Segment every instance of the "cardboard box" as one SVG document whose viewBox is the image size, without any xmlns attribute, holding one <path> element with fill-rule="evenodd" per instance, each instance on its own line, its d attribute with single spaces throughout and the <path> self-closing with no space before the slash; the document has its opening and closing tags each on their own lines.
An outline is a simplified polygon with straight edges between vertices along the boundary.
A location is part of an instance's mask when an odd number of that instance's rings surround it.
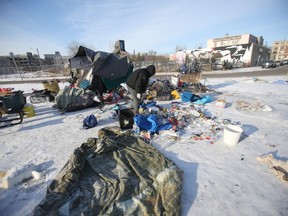
<svg viewBox="0 0 288 216">
<path fill-rule="evenodd" d="M 218 99 L 216 102 L 216 106 L 220 108 L 225 108 L 226 104 L 226 101 L 223 99 Z"/>
</svg>

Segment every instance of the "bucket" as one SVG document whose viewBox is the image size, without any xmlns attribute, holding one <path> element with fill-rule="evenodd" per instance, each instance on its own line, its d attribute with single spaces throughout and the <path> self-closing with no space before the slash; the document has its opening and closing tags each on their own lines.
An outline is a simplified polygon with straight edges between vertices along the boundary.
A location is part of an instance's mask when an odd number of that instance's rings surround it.
<svg viewBox="0 0 288 216">
<path fill-rule="evenodd" d="M 28 117 L 32 117 L 36 115 L 35 112 L 34 108 L 32 104 L 25 104 L 24 108 L 23 109 L 24 115 L 26 115 Z"/>
<path fill-rule="evenodd" d="M 120 128 L 123 130 L 127 129 L 131 129 L 133 128 L 134 120 L 134 114 L 132 110 L 128 109 L 121 109 L 119 115 L 119 120 Z"/>
<path fill-rule="evenodd" d="M 239 141 L 240 138 L 243 131 L 244 130 L 240 127 L 235 125 L 228 125 L 224 127 L 224 131 L 223 140 L 227 145 L 236 145 Z"/>
</svg>

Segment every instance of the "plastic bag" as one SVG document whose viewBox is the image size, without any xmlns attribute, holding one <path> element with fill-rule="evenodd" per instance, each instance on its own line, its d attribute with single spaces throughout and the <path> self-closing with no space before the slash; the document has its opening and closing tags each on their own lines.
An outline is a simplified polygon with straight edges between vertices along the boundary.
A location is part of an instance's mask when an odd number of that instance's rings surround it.
<svg viewBox="0 0 288 216">
<path fill-rule="evenodd" d="M 84 118 L 83 123 L 83 129 L 88 129 L 94 127 L 98 124 L 98 122 L 96 118 L 93 114 L 90 115 Z"/>
</svg>

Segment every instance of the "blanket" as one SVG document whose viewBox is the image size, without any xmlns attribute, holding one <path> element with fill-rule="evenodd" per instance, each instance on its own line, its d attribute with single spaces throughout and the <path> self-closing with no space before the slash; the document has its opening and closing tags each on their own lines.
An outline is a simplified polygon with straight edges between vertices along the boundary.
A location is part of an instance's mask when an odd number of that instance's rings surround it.
<svg viewBox="0 0 288 216">
<path fill-rule="evenodd" d="M 81 88 L 76 87 L 72 88 L 66 86 L 65 88 L 59 91 L 55 98 L 56 104 L 58 109 L 62 111 L 71 112 L 81 110 L 88 108 L 95 107 L 101 104 L 100 103 L 96 101 L 95 102 L 94 97 L 98 95 L 94 92 L 90 90 L 85 90 Z"/>
<path fill-rule="evenodd" d="M 108 127 L 99 129 L 98 138 L 90 138 L 78 148 L 74 152 L 70 159 L 49 186 L 45 197 L 33 211 L 33 215 L 132 215 L 181 215 L 181 194 L 183 178 L 183 171 L 172 161 L 168 159 L 156 149 L 137 136 L 131 131 L 123 131 L 118 127 Z"/>
</svg>

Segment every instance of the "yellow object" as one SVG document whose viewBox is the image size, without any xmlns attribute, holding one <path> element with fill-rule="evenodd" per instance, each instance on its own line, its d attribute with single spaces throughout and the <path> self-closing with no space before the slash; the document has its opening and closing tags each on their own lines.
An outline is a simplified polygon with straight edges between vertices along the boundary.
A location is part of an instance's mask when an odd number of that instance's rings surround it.
<svg viewBox="0 0 288 216">
<path fill-rule="evenodd" d="M 145 113 L 144 108 L 140 107 L 139 110 L 139 114 L 144 114 Z"/>
<path fill-rule="evenodd" d="M 34 108 L 32 104 L 26 104 L 23 109 L 24 114 L 28 117 L 32 117 L 36 115 Z"/>
<path fill-rule="evenodd" d="M 49 81 L 44 81 L 42 82 L 44 89 L 46 89 L 52 92 L 54 92 L 58 93 L 60 89 L 59 85 L 59 81 L 57 80 L 53 80 Z"/>
<path fill-rule="evenodd" d="M 177 90 L 173 90 L 171 93 L 171 95 L 172 95 L 174 99 L 180 99 L 180 95 L 178 91 Z"/>
</svg>

